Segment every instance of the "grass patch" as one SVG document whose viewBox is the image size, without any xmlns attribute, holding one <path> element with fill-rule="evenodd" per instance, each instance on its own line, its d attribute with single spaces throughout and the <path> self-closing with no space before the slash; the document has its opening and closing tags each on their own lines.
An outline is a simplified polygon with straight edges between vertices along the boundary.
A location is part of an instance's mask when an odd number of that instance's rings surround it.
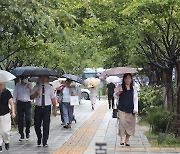
<svg viewBox="0 0 180 154">
<path fill-rule="evenodd" d="M 157 140 L 158 136 L 154 134 L 150 131 L 146 132 L 145 133 L 145 134 L 148 139 L 148 140 L 152 147 L 158 147 L 159 146 Z"/>
<path fill-rule="evenodd" d="M 140 119 L 139 124 L 141 126 L 149 126 L 149 123 L 146 121 L 141 121 Z"/>
<path fill-rule="evenodd" d="M 158 146 L 163 147 L 180 147 L 180 138 L 175 138 L 174 135 L 170 134 L 164 135 L 165 134 L 156 135 L 154 134 L 150 131 L 146 132 L 145 134 L 147 137 L 152 147 L 160 147 Z M 158 143 L 158 141 L 160 142 L 162 143 Z"/>
</svg>

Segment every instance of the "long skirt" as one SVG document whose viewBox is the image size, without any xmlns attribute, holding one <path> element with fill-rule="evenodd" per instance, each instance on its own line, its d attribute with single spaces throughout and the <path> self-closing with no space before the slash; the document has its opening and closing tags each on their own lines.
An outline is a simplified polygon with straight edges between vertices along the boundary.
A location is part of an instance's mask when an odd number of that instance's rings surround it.
<svg viewBox="0 0 180 154">
<path fill-rule="evenodd" d="M 11 117 L 9 112 L 8 114 L 1 116 L 0 117 L 0 147 L 2 144 L 4 140 L 5 143 L 9 143 L 10 136 L 9 132 L 11 129 Z"/>
<path fill-rule="evenodd" d="M 118 112 L 119 122 L 119 133 L 121 137 L 125 137 L 123 136 L 128 135 L 133 136 L 135 133 L 136 117 L 136 116 L 131 113 L 126 113 L 124 112 L 119 110 Z"/>
<path fill-rule="evenodd" d="M 90 97 L 91 104 L 93 107 L 96 103 L 96 94 L 91 94 Z"/>
</svg>

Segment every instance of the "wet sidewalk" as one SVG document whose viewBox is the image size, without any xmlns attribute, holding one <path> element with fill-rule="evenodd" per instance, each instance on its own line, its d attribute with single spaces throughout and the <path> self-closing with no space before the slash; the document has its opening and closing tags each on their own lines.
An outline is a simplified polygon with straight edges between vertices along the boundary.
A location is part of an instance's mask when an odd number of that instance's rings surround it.
<svg viewBox="0 0 180 154">
<path fill-rule="evenodd" d="M 83 101 L 80 106 L 75 107 L 75 111 L 76 115 L 77 123 L 73 125 L 71 129 L 64 129 L 60 122 L 60 116 L 52 117 L 51 121 L 50 136 L 48 142 L 50 147 L 45 148 L 36 146 L 37 139 L 33 127 L 31 129 L 31 136 L 29 141 L 25 141 L 21 142 L 18 141 L 20 135 L 16 132 L 12 132 L 11 135 L 10 152 L 4 151 L 3 150 L 3 154 L 48 154 L 84 154 L 82 153 L 89 154 L 95 154 L 96 148 L 95 143 L 107 143 L 107 154 L 117 154 L 121 153 L 130 154 L 139 154 L 152 153 L 156 154 L 160 153 L 169 154 L 176 153 L 180 153 L 180 148 L 157 148 L 151 147 L 145 135 L 144 136 L 144 131 L 143 127 L 137 125 L 136 133 L 134 137 L 132 137 L 130 141 L 131 147 L 126 147 L 120 146 L 120 137 L 118 136 L 117 119 L 112 119 L 112 110 L 108 110 L 108 105 L 106 100 L 102 100 L 97 102 L 95 111 L 92 111 L 90 101 Z"/>
<path fill-rule="evenodd" d="M 107 144 L 106 148 L 107 152 L 107 154 L 121 154 L 119 153 L 126 154 L 157 154 L 161 153 L 166 154 L 180 153 L 180 147 L 178 148 L 171 148 L 151 147 L 147 138 L 144 133 L 144 131 L 147 129 L 143 126 L 141 126 L 137 125 L 136 130 L 135 136 L 131 137 L 130 142 L 130 147 L 121 146 L 120 143 L 120 138 L 118 134 L 118 123 L 117 119 L 113 119 L 112 116 L 112 110 L 111 110 L 107 112 L 104 118 L 100 124 L 98 129 L 95 135 L 87 149 L 84 153 L 85 154 L 94 154 L 97 148 L 99 147 L 95 147 L 95 144 L 98 143 L 105 143 Z"/>
</svg>

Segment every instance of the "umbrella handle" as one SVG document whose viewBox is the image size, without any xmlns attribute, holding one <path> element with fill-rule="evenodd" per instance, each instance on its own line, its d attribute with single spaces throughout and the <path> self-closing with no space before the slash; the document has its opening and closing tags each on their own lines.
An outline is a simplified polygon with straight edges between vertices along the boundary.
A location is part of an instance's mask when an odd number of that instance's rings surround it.
<svg viewBox="0 0 180 154">
<path fill-rule="evenodd" d="M 12 121 L 12 122 L 15 128 L 17 128 L 17 126 L 14 119 L 12 118 L 11 117 Z"/>
</svg>

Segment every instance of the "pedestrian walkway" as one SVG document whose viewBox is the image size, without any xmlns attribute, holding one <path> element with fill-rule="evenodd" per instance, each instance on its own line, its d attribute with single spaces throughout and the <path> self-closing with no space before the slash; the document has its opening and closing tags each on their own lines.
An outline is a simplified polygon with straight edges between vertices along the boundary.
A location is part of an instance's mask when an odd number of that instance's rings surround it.
<svg viewBox="0 0 180 154">
<path fill-rule="evenodd" d="M 95 135 L 87 149 L 84 153 L 85 154 L 94 154 L 96 149 L 99 147 L 95 147 L 95 144 L 98 143 L 106 143 L 107 145 L 107 154 L 121 154 L 119 153 L 126 154 L 143 154 L 150 153 L 157 154 L 161 153 L 168 154 L 176 153 L 180 153 L 180 148 L 164 148 L 156 147 L 158 148 L 152 147 L 151 146 L 147 138 L 144 133 L 144 127 L 142 126 L 137 125 L 136 130 L 135 136 L 131 137 L 130 142 L 131 147 L 125 147 L 120 145 L 120 138 L 118 134 L 118 125 L 117 119 L 113 119 L 112 116 L 112 110 L 108 111 L 100 124 L 98 130 L 97 130 Z"/>
<path fill-rule="evenodd" d="M 87 101 L 83 100 L 80 106 L 75 107 L 75 113 L 77 121 L 77 123 L 73 125 L 71 129 L 64 129 L 62 125 L 61 127 L 60 115 L 56 116 L 58 117 L 53 117 L 53 115 L 51 119 L 50 134 L 48 142 L 49 146 L 50 147 L 45 148 L 36 146 L 37 140 L 33 126 L 31 129 L 30 140 L 28 141 L 19 142 L 19 134 L 16 132 L 11 132 L 10 150 L 8 152 L 4 150 L 3 153 L 4 154 L 40 154 L 38 153 L 46 154 L 50 154 L 55 150 L 60 147 L 77 131 L 79 127 L 83 125 L 96 111 L 92 111 L 90 101 Z M 100 105 L 101 107 L 102 102 L 100 102 L 96 104 L 96 109 L 98 109 Z"/>
<path fill-rule="evenodd" d="M 73 127 L 70 129 L 65 129 L 61 126 L 60 121 L 60 116 L 52 117 L 51 124 L 50 135 L 48 143 L 49 143 L 49 147 L 45 148 L 36 146 L 37 141 L 33 126 L 31 129 L 31 136 L 29 141 L 25 141 L 21 142 L 18 141 L 20 135 L 16 132 L 11 132 L 11 141 L 10 145 L 11 147 L 9 152 L 3 150 L 3 154 L 47 154 L 84 154 L 95 154 L 96 147 L 95 144 L 98 143 L 107 143 L 107 154 L 117 154 L 121 153 L 130 154 L 139 154 L 152 153 L 156 154 L 163 153 L 165 154 L 180 153 L 180 148 L 157 148 L 151 147 L 147 139 L 141 126 L 137 126 L 137 130 L 135 136 L 131 138 L 130 145 L 131 143 L 131 147 L 124 147 L 120 146 L 120 137 L 118 136 L 117 125 L 117 119 L 112 119 L 112 110 L 108 110 L 108 105 L 107 101 L 102 100 L 97 102 L 95 111 L 92 111 L 90 101 L 83 101 L 80 106 L 75 107 L 76 118 L 77 120 L 77 124 L 73 124 Z"/>
</svg>

